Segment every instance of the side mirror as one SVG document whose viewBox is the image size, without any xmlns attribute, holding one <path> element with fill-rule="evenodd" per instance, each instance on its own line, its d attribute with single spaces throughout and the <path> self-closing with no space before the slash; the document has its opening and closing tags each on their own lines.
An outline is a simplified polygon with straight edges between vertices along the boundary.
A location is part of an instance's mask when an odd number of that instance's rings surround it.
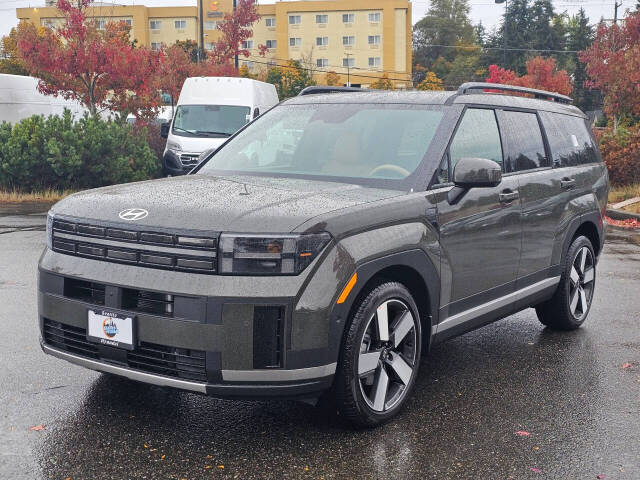
<svg viewBox="0 0 640 480">
<path fill-rule="evenodd" d="M 455 186 L 466 189 L 475 188 L 485 188 L 498 186 L 502 180 L 502 167 L 495 161 L 483 158 L 466 157 L 460 159 L 455 167 L 453 175 L 453 182 Z"/>
<path fill-rule="evenodd" d="M 162 138 L 168 138 L 169 133 L 170 129 L 170 122 L 166 122 L 161 124 L 161 132 L 160 134 Z"/>
</svg>

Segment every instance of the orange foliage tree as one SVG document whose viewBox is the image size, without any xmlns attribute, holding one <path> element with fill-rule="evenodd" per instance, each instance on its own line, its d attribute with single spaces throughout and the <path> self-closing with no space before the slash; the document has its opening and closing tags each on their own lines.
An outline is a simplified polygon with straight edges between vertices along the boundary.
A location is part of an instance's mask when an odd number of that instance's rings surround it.
<svg viewBox="0 0 640 480">
<path fill-rule="evenodd" d="M 565 70 L 558 70 L 556 67 L 555 59 L 538 56 L 526 62 L 527 74 L 518 77 L 515 72 L 494 65 L 490 65 L 489 70 L 489 76 L 486 80 L 487 82 L 533 88 L 550 91 L 566 95 L 570 95 L 573 90 L 572 82 L 569 76 Z"/>
</svg>

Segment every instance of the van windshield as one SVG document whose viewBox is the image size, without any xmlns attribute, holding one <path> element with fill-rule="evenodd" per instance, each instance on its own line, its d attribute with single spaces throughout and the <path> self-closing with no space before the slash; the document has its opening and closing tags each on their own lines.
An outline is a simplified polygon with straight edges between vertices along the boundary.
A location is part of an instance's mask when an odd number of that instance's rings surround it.
<svg viewBox="0 0 640 480">
<path fill-rule="evenodd" d="M 201 136 L 228 137 L 232 135 L 249 121 L 250 107 L 240 106 L 208 105 L 180 105 L 177 108 L 173 125 L 172 133 L 176 135 L 191 136 Z"/>
<path fill-rule="evenodd" d="M 442 107 L 422 105 L 392 104 L 308 104 L 280 106 L 260 117 L 228 143 L 206 162 L 197 173 L 222 175 L 226 172 L 274 175 L 346 177 L 364 179 L 387 179 L 402 180 L 410 176 L 423 161 L 443 117 Z"/>
</svg>

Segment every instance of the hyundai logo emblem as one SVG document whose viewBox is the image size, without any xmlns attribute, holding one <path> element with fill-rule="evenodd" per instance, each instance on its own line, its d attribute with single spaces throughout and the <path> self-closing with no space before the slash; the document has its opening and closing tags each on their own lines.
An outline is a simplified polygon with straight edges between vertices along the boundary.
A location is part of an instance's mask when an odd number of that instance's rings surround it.
<svg viewBox="0 0 640 480">
<path fill-rule="evenodd" d="M 138 208 L 131 208 L 123 210 L 119 213 L 119 217 L 124 220 L 133 221 L 140 220 L 147 217 L 149 213 L 147 210 Z"/>
</svg>

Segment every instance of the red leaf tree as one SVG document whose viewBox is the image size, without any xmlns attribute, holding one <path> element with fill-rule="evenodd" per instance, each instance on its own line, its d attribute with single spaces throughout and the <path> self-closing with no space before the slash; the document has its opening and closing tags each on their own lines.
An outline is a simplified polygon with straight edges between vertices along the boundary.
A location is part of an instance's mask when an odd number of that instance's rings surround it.
<svg viewBox="0 0 640 480">
<path fill-rule="evenodd" d="M 90 0 L 79 0 L 76 6 L 68 0 L 58 0 L 57 7 L 64 17 L 64 25 L 56 30 L 47 29 L 44 35 L 39 36 L 34 28 L 19 29 L 18 50 L 30 74 L 40 78 L 39 89 L 42 93 L 64 97 L 82 102 L 93 116 L 103 110 L 117 111 L 122 119 L 134 111 L 142 117 L 152 115 L 159 103 L 159 96 L 152 88 L 150 80 L 158 67 L 160 59 L 159 55 L 147 48 L 134 47 L 129 38 L 129 26 L 122 22 L 108 24 L 104 30 L 98 29 L 94 21 L 86 16 Z"/>
<path fill-rule="evenodd" d="M 570 95 L 573 90 L 573 86 L 570 78 L 566 71 L 556 69 L 555 59 L 550 57 L 546 58 L 538 56 L 526 62 L 527 74 L 519 77 L 513 71 L 498 67 L 497 65 L 490 65 L 489 70 L 489 76 L 486 81 L 492 83 L 504 84 L 545 90 L 566 95 Z"/>
<path fill-rule="evenodd" d="M 640 114 L 640 11 L 635 11 L 627 15 L 620 26 L 615 24 L 608 26 L 602 22 L 598 27 L 594 41 L 588 49 L 580 53 L 580 60 L 586 64 L 589 79 L 587 86 L 600 89 L 604 95 L 604 109 L 607 114 L 616 117 L 626 117 Z"/>
</svg>

